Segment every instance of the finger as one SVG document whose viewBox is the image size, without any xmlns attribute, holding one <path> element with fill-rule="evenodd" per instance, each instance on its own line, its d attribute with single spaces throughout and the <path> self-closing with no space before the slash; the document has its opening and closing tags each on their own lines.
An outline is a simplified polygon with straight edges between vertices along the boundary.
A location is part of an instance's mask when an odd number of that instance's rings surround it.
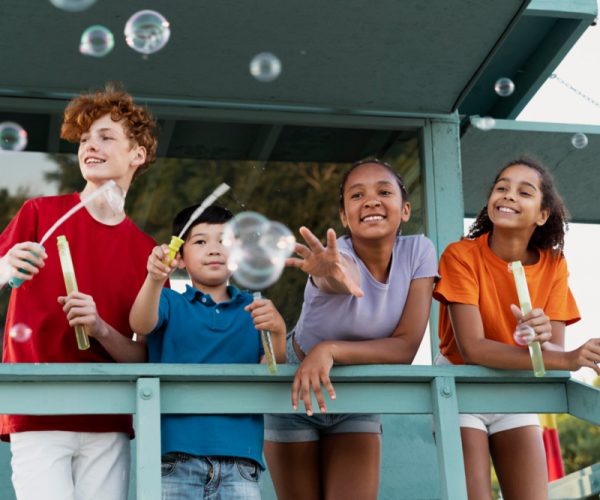
<svg viewBox="0 0 600 500">
<path fill-rule="evenodd" d="M 326 374 L 321 376 L 321 381 L 325 388 L 331 400 L 335 400 L 336 398 L 336 394 L 334 388 L 328 375 Z"/>
<path fill-rule="evenodd" d="M 511 304 L 510 307 L 512 313 L 519 323 L 522 320 L 523 316 L 523 315 L 520 308 L 517 306 L 513 304 Z"/>
<path fill-rule="evenodd" d="M 303 269 L 303 268 L 305 261 L 304 259 L 294 258 L 287 258 L 285 261 L 285 266 L 288 267 L 293 267 L 301 269 Z"/>
<path fill-rule="evenodd" d="M 325 250 L 320 240 L 307 228 L 303 226 L 299 231 L 305 241 L 310 249 L 314 252 L 321 252 Z"/>
<path fill-rule="evenodd" d="M 333 252 L 337 252 L 337 239 L 336 234 L 333 228 L 329 228 L 326 235 L 327 239 L 327 248 Z"/>
<path fill-rule="evenodd" d="M 300 390 L 300 396 L 303 401 L 306 413 L 309 417 L 313 415 L 312 402 L 310 388 L 310 383 L 308 379 L 303 379 Z"/>
<path fill-rule="evenodd" d="M 316 375 L 311 382 L 312 388 L 316 398 L 319 408 L 321 412 L 326 412 L 326 406 L 323 393 L 321 387 L 321 383 L 319 378 Z"/>
<path fill-rule="evenodd" d="M 295 253 L 299 255 L 305 259 L 309 257 L 310 256 L 312 252 L 311 251 L 307 246 L 297 242 L 294 249 Z"/>
<path fill-rule="evenodd" d="M 300 383 L 299 378 L 297 373 L 293 380 L 292 389 L 292 408 L 295 410 L 299 409 L 298 408 L 298 402 Z"/>
<path fill-rule="evenodd" d="M 536 341 L 542 343 L 550 341 L 552 338 L 552 333 L 547 331 L 537 335 L 532 338 L 532 342 Z"/>
<path fill-rule="evenodd" d="M 357 285 L 352 281 L 349 281 L 347 285 L 349 290 L 352 295 L 358 298 L 364 297 L 364 291 Z"/>
</svg>

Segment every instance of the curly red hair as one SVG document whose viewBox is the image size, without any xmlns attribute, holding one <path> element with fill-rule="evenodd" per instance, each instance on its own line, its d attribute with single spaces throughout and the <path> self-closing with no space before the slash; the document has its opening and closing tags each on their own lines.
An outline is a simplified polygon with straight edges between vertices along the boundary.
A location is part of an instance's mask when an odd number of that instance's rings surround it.
<svg viewBox="0 0 600 500">
<path fill-rule="evenodd" d="M 157 139 L 155 134 L 156 124 L 155 120 L 147 109 L 134 103 L 132 96 L 128 93 L 113 86 L 107 86 L 105 90 L 92 93 L 81 94 L 70 102 L 64 112 L 64 119 L 61 129 L 61 138 L 71 142 L 79 142 L 82 134 L 89 130 L 93 122 L 109 113 L 114 122 L 123 122 L 125 132 L 133 143 L 146 148 L 146 162 L 138 168 L 134 178 L 149 167 L 156 159 Z"/>
</svg>

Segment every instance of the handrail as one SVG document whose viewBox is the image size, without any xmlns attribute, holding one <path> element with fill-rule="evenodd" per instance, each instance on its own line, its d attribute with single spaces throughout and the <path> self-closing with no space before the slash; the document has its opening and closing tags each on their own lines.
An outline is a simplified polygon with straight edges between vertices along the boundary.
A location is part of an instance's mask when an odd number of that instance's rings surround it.
<svg viewBox="0 0 600 500">
<path fill-rule="evenodd" d="M 291 413 L 290 386 L 296 367 L 281 365 L 276 375 L 270 375 L 263 365 L 120 364 L 2 364 L 0 368 L 0 413 L 27 414 L 104 414 L 135 413 L 137 417 L 137 499 L 151 500 L 160 499 L 160 413 L 188 414 L 251 413 Z M 600 391 L 571 379 L 569 372 L 550 371 L 544 378 L 535 378 L 531 372 L 498 370 L 472 366 L 434 366 L 371 365 L 333 368 L 331 375 L 338 398 L 328 402 L 329 413 L 433 414 L 440 473 L 440 490 L 443 499 L 466 499 L 466 493 L 458 417 L 458 412 L 481 413 L 567 413 L 596 424 L 600 424 Z"/>
</svg>

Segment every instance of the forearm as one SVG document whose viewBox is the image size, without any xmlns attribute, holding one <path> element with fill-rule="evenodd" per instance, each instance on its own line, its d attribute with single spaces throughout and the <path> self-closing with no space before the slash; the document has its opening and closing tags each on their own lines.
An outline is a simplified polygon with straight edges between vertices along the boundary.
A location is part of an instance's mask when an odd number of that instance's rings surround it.
<svg viewBox="0 0 600 500">
<path fill-rule="evenodd" d="M 364 364 L 408 364 L 412 363 L 418 349 L 419 345 L 409 341 L 401 336 L 397 336 L 373 340 L 359 341 L 326 341 L 324 342 L 331 351 L 335 364 L 345 365 Z"/>
<path fill-rule="evenodd" d="M 286 332 L 285 330 L 282 332 L 278 332 L 271 335 L 271 339 L 276 360 L 279 363 L 286 363 Z"/>
<path fill-rule="evenodd" d="M 163 287 L 161 283 L 147 276 L 135 300 L 130 313 L 129 319 L 130 325 L 133 331 L 140 335 L 146 335 L 154 329 L 158 321 L 158 312 L 161 292 Z"/>
<path fill-rule="evenodd" d="M 129 338 L 123 335 L 104 321 L 102 334 L 95 337 L 115 361 L 126 363 L 141 363 L 147 360 L 146 342 L 136 342 Z"/>
</svg>

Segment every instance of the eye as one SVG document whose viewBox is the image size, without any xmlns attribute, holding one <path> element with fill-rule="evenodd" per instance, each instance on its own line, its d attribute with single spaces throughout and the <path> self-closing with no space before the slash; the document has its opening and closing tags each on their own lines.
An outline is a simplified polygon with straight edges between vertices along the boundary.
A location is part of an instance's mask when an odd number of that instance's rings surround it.
<svg viewBox="0 0 600 500">
<path fill-rule="evenodd" d="M 500 191 L 501 192 L 507 191 L 507 188 L 504 186 L 497 186 L 496 189 L 496 191 Z"/>
<path fill-rule="evenodd" d="M 529 192 L 525 191 L 521 191 L 520 193 L 522 196 L 529 197 L 533 196 L 533 194 Z"/>
<path fill-rule="evenodd" d="M 362 193 L 356 192 L 357 193 L 352 193 L 350 196 L 351 199 L 360 199 L 362 197 Z"/>
<path fill-rule="evenodd" d="M 102 136 L 102 140 L 105 141 L 109 140 L 113 140 L 113 137 L 109 136 Z"/>
<path fill-rule="evenodd" d="M 199 239 L 195 241 L 194 244 L 203 245 L 207 244 L 206 243 L 206 240 L 203 239 Z"/>
<path fill-rule="evenodd" d="M 385 196 L 389 196 L 393 194 L 391 191 L 387 190 L 381 190 L 380 193 L 380 195 Z"/>
</svg>

